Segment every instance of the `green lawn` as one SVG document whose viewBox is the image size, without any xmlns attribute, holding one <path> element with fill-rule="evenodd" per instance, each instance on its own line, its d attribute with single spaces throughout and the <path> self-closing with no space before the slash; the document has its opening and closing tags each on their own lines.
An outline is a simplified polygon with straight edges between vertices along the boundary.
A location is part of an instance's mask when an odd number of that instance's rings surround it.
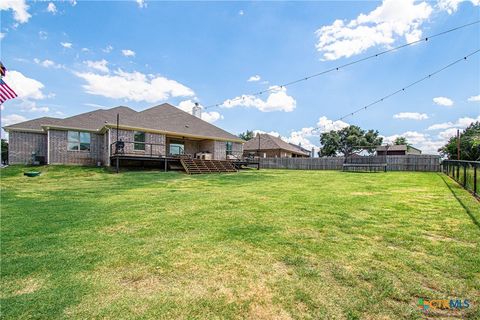
<svg viewBox="0 0 480 320">
<path fill-rule="evenodd" d="M 21 175 L 27 168 L 12 166 L 1 171 L 1 319 L 57 318 L 148 319 L 374 319 L 421 318 L 423 313 L 416 306 L 418 299 L 470 299 L 471 307 L 460 311 L 439 311 L 438 315 L 478 319 L 480 315 L 480 204 L 449 178 L 439 173 L 348 173 L 329 171 L 254 170 L 237 174 L 190 176 L 181 173 L 143 172 L 127 172 L 115 175 L 96 168 L 62 167 L 41 167 L 41 177 L 28 178 Z"/>
</svg>

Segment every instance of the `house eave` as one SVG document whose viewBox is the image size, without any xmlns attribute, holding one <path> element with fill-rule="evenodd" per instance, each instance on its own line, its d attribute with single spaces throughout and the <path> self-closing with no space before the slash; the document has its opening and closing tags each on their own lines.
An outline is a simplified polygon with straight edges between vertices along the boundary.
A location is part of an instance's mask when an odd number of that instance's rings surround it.
<svg viewBox="0 0 480 320">
<path fill-rule="evenodd" d="M 23 132 L 40 133 L 45 134 L 47 133 L 43 130 L 32 129 L 26 128 L 16 128 L 6 127 L 2 127 L 5 132 L 9 132 L 14 131 Z"/>
<path fill-rule="evenodd" d="M 186 133 L 176 132 L 146 128 L 131 126 L 123 125 L 119 125 L 118 128 L 120 129 L 140 131 L 151 133 L 156 133 L 161 134 L 178 137 L 184 137 L 197 139 L 204 140 L 226 141 L 232 142 L 245 143 L 245 141 L 241 139 L 232 139 L 217 137 L 198 135 L 190 134 Z M 108 124 L 103 127 L 106 128 L 116 129 L 118 127 L 114 124 Z"/>
<path fill-rule="evenodd" d="M 150 133 L 155 133 L 173 136 L 178 137 L 184 137 L 205 140 L 225 141 L 226 142 L 228 141 L 240 143 L 245 143 L 245 141 L 241 139 L 232 139 L 217 137 L 198 135 L 161 130 L 131 126 L 123 125 L 118 126 L 119 129 L 130 130 L 142 131 Z M 83 131 L 102 134 L 106 132 L 109 129 L 114 129 L 118 127 L 114 124 L 107 124 L 100 129 L 96 130 L 78 127 L 71 127 L 51 125 L 42 125 L 43 131 L 35 131 L 38 132 L 44 132 L 51 129 L 61 130 L 65 131 L 70 130 Z"/>
</svg>

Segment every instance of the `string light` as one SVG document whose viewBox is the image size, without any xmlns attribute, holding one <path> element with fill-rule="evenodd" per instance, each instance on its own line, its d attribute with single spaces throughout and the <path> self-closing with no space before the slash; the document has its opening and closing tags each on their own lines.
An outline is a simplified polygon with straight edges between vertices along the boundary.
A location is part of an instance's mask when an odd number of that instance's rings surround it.
<svg viewBox="0 0 480 320">
<path fill-rule="evenodd" d="M 445 70 L 449 68 L 462 61 L 466 61 L 468 57 L 472 56 L 480 52 L 480 48 L 452 62 L 420 79 L 413 82 L 381 98 L 376 100 L 371 103 L 353 111 L 348 113 L 343 116 L 333 121 L 341 121 L 350 116 L 352 116 L 373 106 L 401 92 L 405 92 L 405 90 L 420 83 Z M 317 130 L 321 129 L 321 127 L 316 127 L 312 130 Z"/>
<path fill-rule="evenodd" d="M 381 52 L 359 59 L 352 61 L 348 63 L 319 72 L 315 74 L 305 76 L 296 80 L 291 81 L 278 86 L 274 86 L 268 89 L 253 93 L 249 94 L 249 96 L 257 96 L 280 89 L 296 84 L 300 82 L 307 81 L 312 78 L 316 77 L 333 72 L 334 71 L 339 71 L 339 70 L 380 56 L 415 44 L 428 41 L 433 38 L 437 37 L 462 29 L 479 23 L 479 20 L 469 23 L 453 28 L 446 30 L 442 32 L 425 37 L 421 39 L 404 44 Z M 203 107 L 206 109 L 223 106 L 224 102 L 221 102 Z M 237 97 L 232 99 L 228 99 L 229 104 L 238 100 L 242 100 L 242 97 Z"/>
</svg>

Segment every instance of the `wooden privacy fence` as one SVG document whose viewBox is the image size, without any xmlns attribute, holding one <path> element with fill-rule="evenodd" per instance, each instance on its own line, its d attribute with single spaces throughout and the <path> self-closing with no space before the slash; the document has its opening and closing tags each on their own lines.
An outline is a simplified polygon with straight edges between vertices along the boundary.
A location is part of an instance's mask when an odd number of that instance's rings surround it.
<svg viewBox="0 0 480 320">
<path fill-rule="evenodd" d="M 260 168 L 269 169 L 286 169 L 309 170 L 342 170 L 346 159 L 343 157 L 323 157 L 321 158 L 259 158 Z M 436 172 L 441 170 L 440 161 L 440 156 L 436 155 L 408 155 L 404 156 L 386 156 L 387 171 L 431 171 Z M 373 162 L 385 161 L 385 156 L 373 156 L 367 158 Z"/>
</svg>

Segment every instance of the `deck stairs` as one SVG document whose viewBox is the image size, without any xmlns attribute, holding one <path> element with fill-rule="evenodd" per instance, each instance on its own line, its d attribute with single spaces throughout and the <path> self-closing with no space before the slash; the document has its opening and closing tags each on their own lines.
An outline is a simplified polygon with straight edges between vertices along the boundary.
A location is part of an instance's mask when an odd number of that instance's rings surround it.
<svg viewBox="0 0 480 320">
<path fill-rule="evenodd" d="M 222 173 L 237 172 L 235 167 L 231 161 L 221 160 L 210 160 L 194 159 L 185 157 L 180 159 L 180 161 L 185 170 L 189 174 L 194 174 L 217 173 Z"/>
</svg>

